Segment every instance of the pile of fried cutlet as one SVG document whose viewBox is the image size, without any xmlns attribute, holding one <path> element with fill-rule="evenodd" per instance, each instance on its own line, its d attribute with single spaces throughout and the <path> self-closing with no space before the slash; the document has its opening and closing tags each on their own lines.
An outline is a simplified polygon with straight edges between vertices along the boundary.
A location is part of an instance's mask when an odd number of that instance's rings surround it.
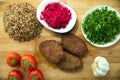
<svg viewBox="0 0 120 80">
<path fill-rule="evenodd" d="M 83 63 L 80 57 L 81 56 L 85 54 L 86 52 L 87 54 L 88 49 L 86 43 L 81 39 L 75 35 L 73 34 L 66 34 L 62 36 L 62 38 L 61 42 L 58 42 L 54 40 L 47 40 L 43 42 L 41 42 L 39 47 L 40 51 L 41 54 L 50 62 L 57 65 L 58 67 L 59 68 L 66 71 L 71 71 L 76 70 L 82 67 Z"/>
</svg>

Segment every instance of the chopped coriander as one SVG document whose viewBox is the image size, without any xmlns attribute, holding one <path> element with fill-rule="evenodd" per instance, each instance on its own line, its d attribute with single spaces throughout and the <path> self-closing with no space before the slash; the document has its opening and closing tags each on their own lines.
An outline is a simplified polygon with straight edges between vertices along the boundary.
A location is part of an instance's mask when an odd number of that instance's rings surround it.
<svg viewBox="0 0 120 80">
<path fill-rule="evenodd" d="M 110 10 L 109 11 L 107 7 L 102 7 L 101 9 L 97 9 L 92 12 L 86 16 L 86 19 L 85 17 L 83 24 L 82 22 L 82 27 L 84 32 L 89 40 L 93 43 L 98 44 L 104 44 L 110 42 L 115 39 L 116 35 L 120 34 L 120 17 L 118 17 L 115 11 Z"/>
</svg>

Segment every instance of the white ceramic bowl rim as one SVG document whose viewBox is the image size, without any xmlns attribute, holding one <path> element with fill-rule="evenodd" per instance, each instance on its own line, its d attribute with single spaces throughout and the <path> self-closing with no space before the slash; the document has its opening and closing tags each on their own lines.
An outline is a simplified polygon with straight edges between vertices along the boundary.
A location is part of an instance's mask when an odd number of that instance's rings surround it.
<svg viewBox="0 0 120 80">
<path fill-rule="evenodd" d="M 76 22 L 76 14 L 74 10 L 70 7 L 64 3 L 58 0 L 43 0 L 40 4 L 37 9 L 37 15 L 36 16 L 39 21 L 43 26 L 52 31 L 60 33 L 65 33 L 71 30 L 74 26 Z M 72 15 L 70 16 L 72 17 L 68 24 L 67 24 L 66 28 L 62 29 L 64 28 L 58 29 L 54 29 L 50 27 L 49 26 L 45 21 L 40 19 L 41 12 L 45 9 L 46 5 L 48 5 L 50 3 L 55 3 L 53 2 L 58 2 L 63 6 L 67 7 L 70 11 Z"/>
<path fill-rule="evenodd" d="M 112 41 L 105 44 L 97 44 L 93 43 L 88 39 L 86 34 L 84 32 L 82 27 L 81 25 L 81 29 L 84 36 L 86 40 L 94 46 L 99 47 L 108 47 L 113 45 L 120 40 L 120 34 L 116 35 L 115 39 Z M 83 23 L 87 15 L 91 13 L 92 12 L 97 9 L 101 9 L 103 7 L 107 7 L 109 11 L 110 10 L 115 11 L 118 17 L 120 18 L 120 15 L 118 11 L 111 7 L 106 5 L 100 5 L 96 6 L 87 11 L 85 15 L 84 15 L 82 19 L 82 23 Z"/>
</svg>

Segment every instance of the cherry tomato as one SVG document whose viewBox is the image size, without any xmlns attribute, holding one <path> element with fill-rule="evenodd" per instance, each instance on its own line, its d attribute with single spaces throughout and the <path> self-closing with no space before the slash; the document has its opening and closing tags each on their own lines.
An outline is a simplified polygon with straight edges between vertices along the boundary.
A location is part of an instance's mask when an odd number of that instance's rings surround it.
<svg viewBox="0 0 120 80">
<path fill-rule="evenodd" d="M 21 64 L 21 66 L 24 70 L 31 71 L 37 68 L 37 63 L 35 57 L 30 54 L 26 54 L 21 58 L 21 62 L 20 60 Z"/>
<path fill-rule="evenodd" d="M 41 70 L 37 69 L 35 70 L 34 70 L 28 73 L 28 80 L 43 80 L 43 72 L 42 74 Z"/>
<path fill-rule="evenodd" d="M 23 78 L 22 73 L 18 70 L 13 70 L 9 72 L 8 75 L 8 80 L 23 80 Z"/>
<path fill-rule="evenodd" d="M 9 55 L 8 56 L 6 61 L 8 65 L 12 67 L 19 66 L 20 65 L 20 61 L 21 57 L 18 53 L 14 52 L 13 52 Z"/>
</svg>

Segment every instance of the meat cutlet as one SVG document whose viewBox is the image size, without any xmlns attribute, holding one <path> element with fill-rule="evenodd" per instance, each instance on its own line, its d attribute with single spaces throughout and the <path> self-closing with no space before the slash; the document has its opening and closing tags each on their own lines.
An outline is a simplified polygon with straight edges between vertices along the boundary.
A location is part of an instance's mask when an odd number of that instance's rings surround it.
<svg viewBox="0 0 120 80">
<path fill-rule="evenodd" d="M 39 47 L 40 51 L 47 60 L 52 63 L 55 64 L 61 61 L 61 59 L 65 58 L 64 57 L 64 54 L 62 45 L 54 40 L 47 40 L 45 41 L 39 44 L 41 45 Z"/>
<path fill-rule="evenodd" d="M 85 42 L 81 39 L 73 34 L 66 34 L 62 36 L 62 44 L 65 49 L 74 55 L 79 56 L 87 52 L 88 50 Z"/>
<path fill-rule="evenodd" d="M 71 71 L 76 70 L 82 67 L 83 64 L 81 60 L 77 57 L 65 51 L 64 54 L 65 52 L 65 56 L 64 61 L 61 62 L 57 64 L 58 67 L 63 70 L 67 71 Z"/>
</svg>

